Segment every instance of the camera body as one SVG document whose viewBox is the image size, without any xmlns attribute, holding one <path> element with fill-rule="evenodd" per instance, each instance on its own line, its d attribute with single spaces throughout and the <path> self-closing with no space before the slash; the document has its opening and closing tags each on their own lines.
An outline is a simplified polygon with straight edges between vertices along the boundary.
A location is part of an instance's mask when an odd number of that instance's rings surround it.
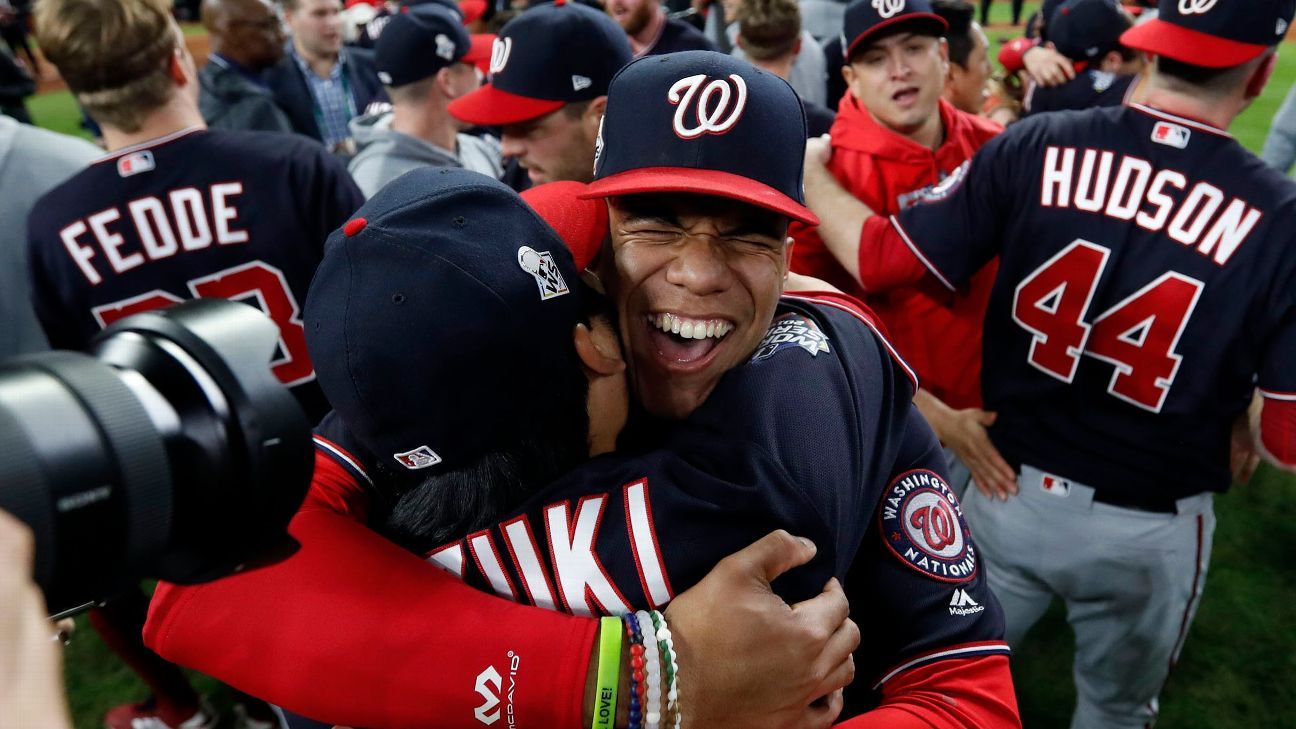
<svg viewBox="0 0 1296 729">
<path fill-rule="evenodd" d="M 19 357 L 0 364 L 0 507 L 27 523 L 35 534 L 35 576 L 53 613 L 106 598 L 146 576 L 181 583 L 202 582 L 289 556 L 298 546 L 285 529 L 308 489 L 313 464 L 310 425 L 293 395 L 274 378 L 269 366 L 279 343 L 279 327 L 253 307 L 225 300 L 201 299 L 166 309 L 131 316 L 109 326 L 94 339 L 87 353 L 55 352 Z"/>
</svg>

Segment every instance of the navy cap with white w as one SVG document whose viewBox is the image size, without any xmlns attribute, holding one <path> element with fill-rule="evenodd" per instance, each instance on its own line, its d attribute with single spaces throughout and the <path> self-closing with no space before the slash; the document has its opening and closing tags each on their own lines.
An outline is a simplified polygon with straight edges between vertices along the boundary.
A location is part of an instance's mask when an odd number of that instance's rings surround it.
<svg viewBox="0 0 1296 729">
<path fill-rule="evenodd" d="M 595 178 L 583 197 L 612 197 L 636 193 L 685 192 L 729 198 L 764 208 L 814 226 L 820 221 L 804 204 L 803 177 L 806 124 L 802 105 L 793 89 L 781 78 L 728 55 L 707 51 L 691 51 L 642 58 L 628 65 L 613 79 L 596 151 Z"/>
<path fill-rule="evenodd" d="M 1126 32 L 1120 40 L 1127 46 L 1197 66 L 1222 68 L 1239 65 L 1255 58 L 1284 39 L 1296 9 L 1296 0 L 1159 0 L 1157 18 L 1138 25 Z"/>
</svg>

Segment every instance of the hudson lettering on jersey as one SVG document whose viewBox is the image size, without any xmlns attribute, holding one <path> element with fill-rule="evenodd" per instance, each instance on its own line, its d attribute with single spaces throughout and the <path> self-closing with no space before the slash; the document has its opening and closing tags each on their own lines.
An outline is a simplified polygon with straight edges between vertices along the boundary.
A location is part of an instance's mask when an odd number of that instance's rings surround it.
<svg viewBox="0 0 1296 729">
<path fill-rule="evenodd" d="M 1255 228 L 1264 214 L 1241 198 L 1227 199 L 1223 191 L 1207 182 L 1192 182 L 1182 172 L 1166 169 L 1156 170 L 1149 161 L 1104 150 L 1048 146 L 1043 161 L 1040 203 L 1042 207 L 1069 208 L 1100 214 L 1122 221 L 1134 221 L 1141 227 L 1153 233 L 1164 231 L 1175 242 L 1194 249 L 1219 265 L 1224 266 Z"/>
<path fill-rule="evenodd" d="M 163 260 L 179 253 L 203 250 L 214 245 L 234 245 L 249 242 L 248 232 L 239 226 L 238 197 L 245 191 L 241 182 L 227 182 L 210 185 L 204 190 L 188 187 L 172 190 L 163 197 L 149 196 L 133 200 L 122 207 L 111 207 L 71 223 L 60 230 L 59 236 L 68 253 L 90 285 L 99 285 L 108 269 L 117 274 L 125 273 L 149 261 Z"/>
<path fill-rule="evenodd" d="M 472 534 L 460 542 L 437 549 L 426 556 L 429 561 L 460 578 L 480 577 L 500 596 L 588 617 L 597 614 L 618 615 L 631 609 L 625 593 L 603 567 L 596 550 L 601 527 L 613 512 L 623 519 L 625 545 L 634 559 L 642 592 L 654 608 L 666 605 L 673 597 L 653 523 L 647 478 L 624 485 L 619 494 L 605 493 L 588 495 L 574 505 L 566 500 L 551 504 L 538 511 L 541 524 L 536 527 L 528 515 L 519 516 L 490 529 Z M 541 550 L 535 534 L 544 533 L 548 550 Z M 516 575 L 525 595 L 519 595 L 509 571 Z M 506 552 L 511 563 L 506 567 L 502 555 Z M 476 568 L 471 576 L 464 570 Z"/>
</svg>

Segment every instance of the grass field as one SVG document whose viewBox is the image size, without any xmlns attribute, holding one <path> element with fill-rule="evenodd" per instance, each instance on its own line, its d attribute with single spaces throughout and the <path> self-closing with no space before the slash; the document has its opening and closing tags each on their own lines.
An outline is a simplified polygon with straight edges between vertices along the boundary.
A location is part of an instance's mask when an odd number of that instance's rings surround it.
<svg viewBox="0 0 1296 729">
<path fill-rule="evenodd" d="M 1252 482 L 1216 500 L 1218 519 L 1214 555 L 1200 611 L 1178 667 L 1162 698 L 1162 726 L 1171 729 L 1217 729 L 1296 726 L 1296 591 L 1296 572 L 1290 560 L 1296 552 L 1296 480 L 1264 466 Z M 1057 605 L 1027 639 L 1014 660 L 1014 673 L 1026 727 L 1045 729 L 1067 726 L 1074 699 L 1071 677 L 1072 636 Z M 83 621 L 65 656 L 69 699 L 78 729 L 98 728 L 104 711 L 118 703 L 144 698 L 145 688 L 104 646 Z M 1258 151 L 1272 116 L 1296 77 L 1295 45 L 1281 62 L 1268 91 L 1234 124 L 1233 132 L 1246 147 Z M 62 92 L 40 95 L 29 104 L 38 124 L 67 133 L 80 133 L 78 113 L 70 95 Z M 229 702 L 223 689 L 206 677 L 194 676 L 195 685 L 222 706 Z M 992 23 L 1007 23 L 1007 1 L 995 3 Z M 991 30 L 992 41 L 1014 35 L 1008 29 Z"/>
</svg>

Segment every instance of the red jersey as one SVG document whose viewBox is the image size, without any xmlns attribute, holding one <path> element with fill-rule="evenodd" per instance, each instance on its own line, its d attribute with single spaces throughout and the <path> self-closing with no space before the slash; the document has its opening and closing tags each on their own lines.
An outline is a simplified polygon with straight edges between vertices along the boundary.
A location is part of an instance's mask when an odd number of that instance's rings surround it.
<svg viewBox="0 0 1296 729">
<path fill-rule="evenodd" d="M 923 387 L 954 408 L 980 406 L 981 328 L 997 264 L 990 262 L 957 291 L 951 292 L 931 277 L 912 287 L 890 290 L 860 284 L 833 258 L 814 229 L 794 222 L 790 230 L 797 243 L 793 251 L 792 270 L 825 280 L 848 293 L 864 299 L 881 318 L 894 345 L 920 376 Z M 831 133 L 833 149 L 830 171 L 849 191 L 879 214 L 890 215 L 917 203 L 1003 128 L 997 123 L 959 111 L 942 99 L 939 108 L 946 139 L 935 152 L 881 126 L 851 93 L 843 98 Z"/>
</svg>

